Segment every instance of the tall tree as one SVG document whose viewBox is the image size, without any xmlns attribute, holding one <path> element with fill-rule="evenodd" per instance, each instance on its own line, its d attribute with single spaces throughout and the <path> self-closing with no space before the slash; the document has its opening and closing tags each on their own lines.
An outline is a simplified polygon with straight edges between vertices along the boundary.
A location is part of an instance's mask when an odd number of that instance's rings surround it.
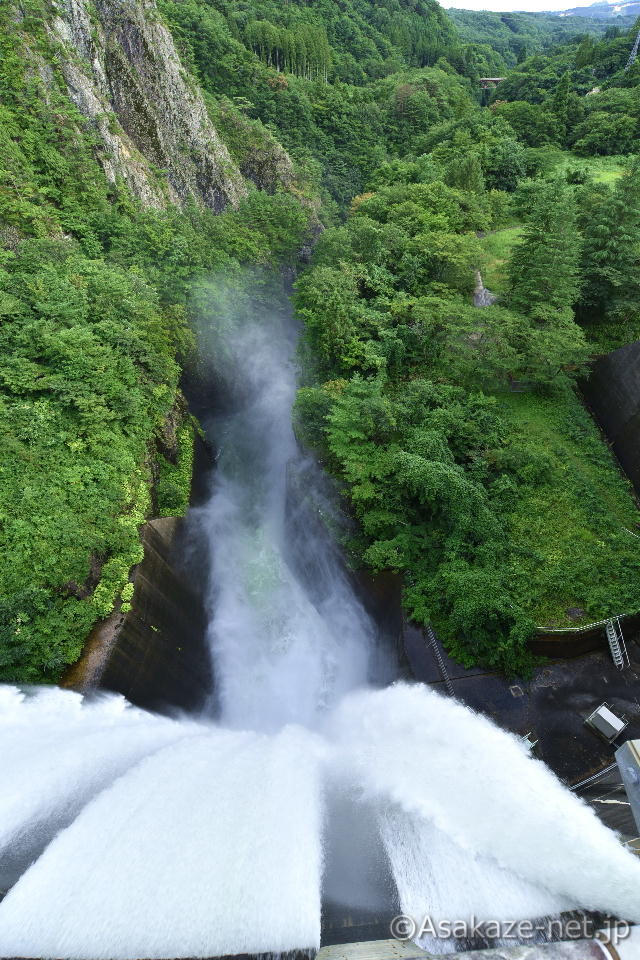
<svg viewBox="0 0 640 960">
<path fill-rule="evenodd" d="M 551 319 L 556 312 L 571 318 L 571 309 L 577 298 L 579 289 L 580 240 L 576 225 L 576 208 L 570 189 L 557 180 L 544 185 L 533 200 L 530 217 L 522 239 L 514 251 L 509 267 L 510 300 L 511 306 L 539 321 Z"/>
<path fill-rule="evenodd" d="M 568 71 L 566 71 L 557 86 L 551 98 L 551 109 L 557 121 L 560 138 L 562 143 L 566 142 L 569 125 L 570 85 L 570 76 Z"/>
<path fill-rule="evenodd" d="M 594 59 L 596 51 L 596 43 L 592 36 L 585 36 L 580 43 L 575 55 L 574 63 L 575 69 L 580 69 L 590 65 Z"/>
<path fill-rule="evenodd" d="M 623 322 L 640 311 L 640 159 L 635 157 L 613 190 L 602 191 L 587 208 L 582 225 L 584 240 L 581 266 L 582 288 L 578 311 L 581 322 L 606 319 Z"/>
<path fill-rule="evenodd" d="M 474 193 L 483 193 L 485 188 L 482 166 L 477 153 L 467 153 L 459 157 L 453 157 L 449 164 L 446 179 L 448 185 Z"/>
</svg>

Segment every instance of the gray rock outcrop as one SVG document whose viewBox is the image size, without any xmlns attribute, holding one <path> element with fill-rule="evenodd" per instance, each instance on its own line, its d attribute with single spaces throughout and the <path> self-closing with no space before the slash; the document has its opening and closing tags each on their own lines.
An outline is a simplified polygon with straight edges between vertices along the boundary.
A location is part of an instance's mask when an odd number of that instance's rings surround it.
<svg viewBox="0 0 640 960">
<path fill-rule="evenodd" d="M 238 203 L 247 190 L 244 180 L 211 120 L 199 88 L 182 65 L 170 33 L 163 23 L 153 0 L 67 0 L 60 0 L 51 28 L 51 36 L 60 46 L 60 68 L 73 103 L 92 126 L 99 143 L 99 160 L 110 183 L 121 178 L 144 204 L 160 208 L 170 202 L 182 206 L 191 200 L 217 211 Z"/>
</svg>

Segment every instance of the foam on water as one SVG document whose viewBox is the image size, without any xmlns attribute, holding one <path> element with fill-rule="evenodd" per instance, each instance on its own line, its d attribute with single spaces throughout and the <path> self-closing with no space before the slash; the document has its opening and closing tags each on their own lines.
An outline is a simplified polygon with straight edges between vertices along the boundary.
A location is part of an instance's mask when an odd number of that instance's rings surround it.
<svg viewBox="0 0 640 960">
<path fill-rule="evenodd" d="M 586 807 L 513 737 L 458 703 L 418 686 L 369 689 L 377 654 L 374 628 L 356 597 L 319 516 L 329 509 L 321 475 L 297 450 L 289 421 L 296 380 L 292 359 L 296 334 L 287 318 L 268 314 L 218 290 L 208 326 L 230 401 L 211 428 L 221 450 L 209 503 L 191 514 L 191 523 L 207 534 L 212 558 L 210 639 L 216 686 L 208 714 L 194 719 L 159 717 L 133 708 L 114 695 L 86 699 L 58 689 L 26 690 L 0 687 L 0 884 L 13 885 L 0 905 L 0 957 L 62 957 L 88 960 L 195 957 L 308 949 L 319 946 L 324 837 L 328 837 L 327 899 L 380 909 L 387 880 L 395 884 L 399 906 L 417 919 L 534 918 L 575 906 L 603 909 L 640 921 L 640 865 Z"/>
<path fill-rule="evenodd" d="M 640 862 L 620 845 L 587 805 L 567 790 L 543 763 L 533 758 L 518 739 L 456 701 L 439 696 L 423 686 L 398 684 L 384 691 L 356 693 L 344 700 L 327 723 L 335 745 L 334 761 L 359 783 L 365 795 L 387 802 L 410 817 L 421 832 L 423 823 L 432 825 L 464 852 L 470 865 L 476 857 L 489 858 L 502 869 L 558 897 L 570 899 L 582 907 L 607 910 L 640 922 Z M 396 866 L 398 886 L 414 888 L 410 867 L 404 868 L 400 857 Z M 393 844 L 399 830 L 397 825 L 386 829 L 387 842 Z M 454 851 L 451 874 L 459 855 Z M 429 826 L 425 848 L 433 835 Z"/>
<path fill-rule="evenodd" d="M 32 868 L 8 894 L 0 911 L 0 939 L 5 955 L 98 958 L 211 956 L 264 950 L 283 951 L 319 942 L 321 852 L 320 803 L 317 751 L 312 733 L 290 727 L 273 736 L 234 732 L 203 726 L 201 731 L 160 750 L 122 776 L 84 808 L 73 824 L 59 834 Z"/>
<path fill-rule="evenodd" d="M 131 708 L 121 696 L 97 697 L 88 705 L 79 694 L 57 689 L 21 692 L 14 688 L 0 688 L 0 754 L 2 766 L 2 788 L 0 794 L 0 890 L 8 887 L 61 828 L 69 824 L 93 795 L 150 752 L 188 734 L 191 724 L 180 725 Z"/>
</svg>

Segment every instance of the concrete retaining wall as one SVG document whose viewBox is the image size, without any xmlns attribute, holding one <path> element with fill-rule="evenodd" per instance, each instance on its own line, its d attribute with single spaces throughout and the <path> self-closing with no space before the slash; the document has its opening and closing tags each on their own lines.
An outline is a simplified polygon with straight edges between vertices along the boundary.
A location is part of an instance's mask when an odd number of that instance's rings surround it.
<svg viewBox="0 0 640 960">
<path fill-rule="evenodd" d="M 124 614 L 117 610 L 93 629 L 79 661 L 67 672 L 62 685 L 83 691 L 96 687 L 121 693 L 130 701 L 147 709 L 177 708 L 189 710 L 199 707 L 212 688 L 211 666 L 205 640 L 207 618 L 201 598 L 176 561 L 183 522 L 180 518 L 169 517 L 149 521 L 141 531 L 145 557 L 134 572 L 134 594 L 130 611 Z"/>
<path fill-rule="evenodd" d="M 635 487 L 636 491 L 640 495 L 640 340 L 604 356 L 595 362 L 589 379 L 582 384 L 582 390 L 588 404 L 607 437 L 621 465 Z"/>
</svg>

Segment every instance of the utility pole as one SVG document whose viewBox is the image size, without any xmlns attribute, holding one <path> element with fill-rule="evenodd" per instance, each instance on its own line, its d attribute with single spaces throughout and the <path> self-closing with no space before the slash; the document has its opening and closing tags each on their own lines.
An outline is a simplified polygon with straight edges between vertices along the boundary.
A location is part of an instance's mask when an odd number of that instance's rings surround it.
<svg viewBox="0 0 640 960">
<path fill-rule="evenodd" d="M 626 65 L 625 71 L 629 69 L 634 63 L 637 57 L 640 46 L 640 29 L 637 35 Z"/>
</svg>

